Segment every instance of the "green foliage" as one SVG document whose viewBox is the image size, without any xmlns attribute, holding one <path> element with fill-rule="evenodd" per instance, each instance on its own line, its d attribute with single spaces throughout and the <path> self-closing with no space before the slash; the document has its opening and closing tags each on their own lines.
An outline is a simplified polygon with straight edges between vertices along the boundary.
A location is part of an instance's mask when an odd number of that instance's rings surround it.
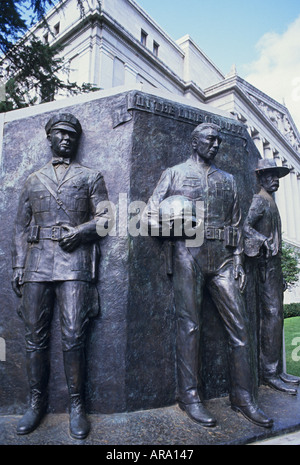
<svg viewBox="0 0 300 465">
<path fill-rule="evenodd" d="M 282 268 L 284 280 L 286 281 L 288 288 L 292 287 L 297 283 L 299 279 L 300 267 L 299 265 L 300 261 L 300 254 L 298 250 L 294 247 L 283 242 L 282 249 Z"/>
<path fill-rule="evenodd" d="M 40 40 L 33 38 L 30 43 L 26 43 L 16 47 L 6 55 L 10 63 L 6 71 L 8 79 L 6 83 L 6 100 L 0 103 L 0 112 L 10 111 L 17 108 L 21 108 L 41 102 L 47 102 L 53 100 L 57 91 L 67 91 L 71 94 L 75 94 L 81 91 L 80 87 L 74 83 L 70 83 L 67 78 L 67 71 L 64 66 L 64 60 L 58 57 L 59 48 L 43 44 Z M 61 76 L 65 72 L 66 79 L 62 81 Z"/>
<path fill-rule="evenodd" d="M 289 304 L 284 304 L 284 318 L 287 318 L 296 317 L 300 316 L 300 303 L 291 303 Z"/>
<path fill-rule="evenodd" d="M 6 53 L 12 45 L 15 40 L 20 36 L 20 34 L 25 32 L 26 28 L 26 22 L 21 16 L 19 8 L 22 3 L 22 0 L 1 0 L 0 21 L 0 53 Z"/>
<path fill-rule="evenodd" d="M 93 85 L 89 83 L 83 83 L 80 89 L 81 92 L 84 93 L 94 92 L 100 90 L 100 88 Z"/>
<path fill-rule="evenodd" d="M 300 376 L 300 340 L 300 316 L 296 316 L 296 317 L 285 320 L 284 325 L 285 346 L 285 350 L 286 368 L 287 373 L 295 375 Z"/>
<path fill-rule="evenodd" d="M 49 7 L 54 5 L 56 0 L 1 0 L 0 19 L 0 53 L 6 54 L 13 46 L 16 41 L 26 32 L 26 30 L 36 22 L 42 19 Z"/>
</svg>

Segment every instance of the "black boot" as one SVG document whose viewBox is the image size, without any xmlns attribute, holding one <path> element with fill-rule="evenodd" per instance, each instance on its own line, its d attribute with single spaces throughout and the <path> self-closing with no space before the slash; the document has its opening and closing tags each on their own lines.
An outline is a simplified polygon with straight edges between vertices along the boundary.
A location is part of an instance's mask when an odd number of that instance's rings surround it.
<svg viewBox="0 0 300 465">
<path fill-rule="evenodd" d="M 40 391 L 33 389 L 31 392 L 31 399 L 29 408 L 19 422 L 17 426 L 17 434 L 24 435 L 30 433 L 37 428 L 46 411 L 46 403 L 44 397 Z"/>
<path fill-rule="evenodd" d="M 288 374 L 284 372 L 281 372 L 279 376 L 285 383 L 289 383 L 293 384 L 298 385 L 300 384 L 300 378 L 296 376 Z"/>
<path fill-rule="evenodd" d="M 250 402 L 246 403 L 248 404 L 242 405 L 231 405 L 232 409 L 237 412 L 242 413 L 242 414 L 246 419 L 255 424 L 259 426 L 267 428 L 271 428 L 273 424 L 273 420 L 267 417 L 264 412 L 257 407 L 254 403 Z"/>
<path fill-rule="evenodd" d="M 90 427 L 85 411 L 84 407 L 83 402 L 79 394 L 74 394 L 70 396 L 70 433 L 73 438 L 78 439 L 82 439 L 86 438 L 89 433 Z"/>
<path fill-rule="evenodd" d="M 76 439 L 83 439 L 88 435 L 90 428 L 89 422 L 85 412 L 83 398 L 84 376 L 84 371 L 85 359 L 83 349 L 67 351 L 64 352 L 64 365 L 68 388 L 70 401 L 70 435 Z"/>
<path fill-rule="evenodd" d="M 273 376 L 275 377 L 266 378 L 263 380 L 265 384 L 272 388 L 273 389 L 291 395 L 297 395 L 297 389 L 287 386 L 283 380 L 278 376 Z"/>
<path fill-rule="evenodd" d="M 49 360 L 47 351 L 34 351 L 30 352 L 27 352 L 26 356 L 27 372 L 30 388 L 30 406 L 29 408 L 19 422 L 17 428 L 17 434 L 22 435 L 27 434 L 35 430 L 46 412 L 47 404 L 46 391 L 48 382 L 49 370 Z"/>
<path fill-rule="evenodd" d="M 266 415 L 256 404 L 255 400 L 256 396 L 256 388 L 254 382 L 255 377 L 253 367 L 253 360 L 248 346 L 240 346 L 232 349 L 231 354 L 230 371 L 231 369 L 231 389 L 230 396 L 231 406 L 233 410 L 240 413 L 248 420 L 254 424 L 261 427 L 270 428 L 273 424 L 273 420 Z"/>
<path fill-rule="evenodd" d="M 186 412 L 189 417 L 195 422 L 207 427 L 212 427 L 216 426 L 216 421 L 214 417 L 208 412 L 201 401 L 197 402 L 196 402 L 189 404 L 179 402 L 179 406 L 182 410 Z"/>
</svg>

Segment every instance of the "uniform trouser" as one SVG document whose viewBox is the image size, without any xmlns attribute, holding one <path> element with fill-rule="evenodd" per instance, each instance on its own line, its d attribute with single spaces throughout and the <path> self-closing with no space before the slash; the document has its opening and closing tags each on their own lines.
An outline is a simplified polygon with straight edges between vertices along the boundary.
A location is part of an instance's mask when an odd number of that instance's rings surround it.
<svg viewBox="0 0 300 465">
<path fill-rule="evenodd" d="M 260 310 L 260 349 L 261 369 L 262 377 L 265 379 L 278 375 L 281 368 L 282 347 L 283 327 L 283 278 L 281 266 L 281 260 L 279 256 L 275 256 L 267 259 L 261 259 L 259 263 L 259 288 Z"/>
<path fill-rule="evenodd" d="M 200 312 L 203 299 L 203 289 L 206 285 L 221 317 L 228 337 L 229 351 L 229 364 L 231 384 L 230 399 L 232 404 L 238 406 L 246 405 L 254 399 L 254 387 L 251 358 L 251 354 L 248 337 L 248 331 L 244 301 L 239 289 L 238 280 L 234 280 L 233 263 L 229 262 L 213 273 L 204 273 L 199 265 L 186 248 L 175 251 L 173 276 L 174 292 L 177 321 L 177 358 L 178 400 L 184 403 L 194 403 L 202 400 L 199 385 L 198 375 L 199 371 L 199 355 L 201 324 Z"/>
<path fill-rule="evenodd" d="M 49 377 L 49 350 L 50 329 L 55 299 L 57 299 L 59 306 L 65 371 L 70 393 L 81 391 L 83 382 L 84 360 L 84 345 L 89 318 L 87 309 L 91 305 L 88 300 L 91 296 L 90 283 L 82 281 L 68 281 L 64 282 L 30 282 L 24 284 L 21 311 L 21 315 L 25 324 L 25 334 L 27 365 L 27 370 L 30 388 L 44 391 Z"/>
</svg>

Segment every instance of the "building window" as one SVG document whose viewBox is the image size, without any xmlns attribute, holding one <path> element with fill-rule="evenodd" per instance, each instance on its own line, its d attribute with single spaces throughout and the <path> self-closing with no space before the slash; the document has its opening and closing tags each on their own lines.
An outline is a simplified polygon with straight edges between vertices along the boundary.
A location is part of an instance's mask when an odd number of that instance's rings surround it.
<svg viewBox="0 0 300 465">
<path fill-rule="evenodd" d="M 47 32 L 43 37 L 44 44 L 48 44 L 49 42 L 49 35 Z"/>
<path fill-rule="evenodd" d="M 153 54 L 157 57 L 158 57 L 159 45 L 157 42 L 153 41 Z"/>
<path fill-rule="evenodd" d="M 60 30 L 60 23 L 58 22 L 54 27 L 54 34 L 57 35 L 59 34 Z"/>
<path fill-rule="evenodd" d="M 142 45 L 146 46 L 147 41 L 147 37 L 148 35 L 142 28 L 141 33 L 141 41 Z"/>
</svg>

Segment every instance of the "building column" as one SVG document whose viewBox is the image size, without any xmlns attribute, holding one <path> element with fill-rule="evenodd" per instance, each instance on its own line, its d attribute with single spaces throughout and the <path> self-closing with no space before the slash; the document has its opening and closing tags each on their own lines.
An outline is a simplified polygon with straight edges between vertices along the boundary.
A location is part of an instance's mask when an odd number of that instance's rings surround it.
<svg viewBox="0 0 300 465">
<path fill-rule="evenodd" d="M 294 168 L 289 176 L 291 177 L 291 183 L 293 207 L 294 214 L 293 214 L 295 229 L 295 240 L 296 242 L 300 242 L 300 200 L 299 181 L 297 173 Z"/>
<path fill-rule="evenodd" d="M 271 148 L 270 144 L 267 140 L 263 138 L 262 140 L 263 150 L 263 157 L 266 159 L 273 159 L 273 150 Z"/>
<path fill-rule="evenodd" d="M 293 167 L 289 166 L 291 170 L 289 175 L 286 178 L 287 183 L 288 187 L 288 195 L 291 197 L 289 198 L 291 217 L 291 238 L 295 241 L 296 241 L 297 233 L 296 219 L 297 215 L 296 205 L 297 199 L 296 194 L 295 175 L 295 171 Z M 298 214 L 299 216 L 299 211 Z"/>
<path fill-rule="evenodd" d="M 125 64 L 125 85 L 131 87 L 129 86 L 134 86 L 136 85 L 136 81 L 137 71 L 131 67 L 126 63 Z"/>
<path fill-rule="evenodd" d="M 102 44 L 100 47 L 100 51 L 99 72 L 99 84 L 102 89 L 112 88 L 113 71 L 114 61 L 114 55 Z"/>
<path fill-rule="evenodd" d="M 287 204 L 286 200 L 285 187 L 283 180 L 284 178 L 280 180 L 280 185 L 278 190 L 275 194 L 275 200 L 279 210 L 282 224 L 282 230 L 285 235 L 287 232 L 288 227 L 287 208 L 286 204 Z M 279 157 L 275 157 L 276 162 L 278 166 L 282 166 L 282 158 L 278 156 Z"/>
<path fill-rule="evenodd" d="M 249 127 L 249 132 L 252 139 L 262 158 L 264 157 L 263 141 L 258 131 L 253 127 Z"/>
<path fill-rule="evenodd" d="M 299 215 L 300 209 L 300 172 L 296 172 L 296 182 L 297 188 L 296 193 L 298 201 L 298 205 L 297 207 L 298 211 L 297 216 L 297 241 L 300 245 L 300 213 Z"/>
<path fill-rule="evenodd" d="M 285 201 L 286 219 L 286 226 L 283 230 L 284 235 L 288 237 L 292 240 L 296 240 L 296 230 L 294 214 L 294 202 L 293 195 L 291 173 L 280 180 L 280 184 L 281 184 Z"/>
<path fill-rule="evenodd" d="M 101 42 L 100 33 L 100 29 L 96 24 L 91 31 L 90 44 L 90 61 L 89 78 L 88 82 L 100 88 L 100 46 Z"/>
</svg>

